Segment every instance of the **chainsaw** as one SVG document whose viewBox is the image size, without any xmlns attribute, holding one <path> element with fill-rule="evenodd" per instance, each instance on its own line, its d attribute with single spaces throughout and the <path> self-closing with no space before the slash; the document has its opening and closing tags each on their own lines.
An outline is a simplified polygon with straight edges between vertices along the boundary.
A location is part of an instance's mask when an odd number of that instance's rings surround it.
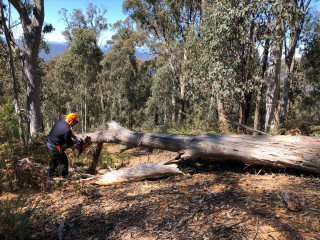
<svg viewBox="0 0 320 240">
<path fill-rule="evenodd" d="M 78 138 L 79 141 L 77 142 L 76 147 L 79 153 L 80 154 L 76 157 L 79 157 L 85 150 L 90 143 L 91 142 L 91 138 L 88 136 L 84 139 L 86 140 L 84 140 L 80 138 Z"/>
</svg>

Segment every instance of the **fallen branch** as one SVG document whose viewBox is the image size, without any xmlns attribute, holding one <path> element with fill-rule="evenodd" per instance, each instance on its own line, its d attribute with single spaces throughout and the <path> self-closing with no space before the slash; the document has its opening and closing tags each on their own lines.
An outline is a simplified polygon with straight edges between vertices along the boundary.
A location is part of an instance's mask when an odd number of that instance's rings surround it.
<svg viewBox="0 0 320 240">
<path fill-rule="evenodd" d="M 178 155 L 170 159 L 163 164 L 164 165 L 166 165 L 170 163 L 175 160 L 181 159 L 181 154 Z"/>
<path fill-rule="evenodd" d="M 170 165 L 164 165 L 164 162 L 157 162 L 155 163 L 146 163 L 138 165 L 133 167 L 127 168 L 123 168 L 117 171 L 113 171 L 103 175 L 97 176 L 98 179 L 94 184 L 106 186 L 109 185 L 115 185 L 127 182 L 137 181 L 148 178 L 153 178 L 172 175 L 183 174 L 178 168 L 178 166 L 174 164 Z"/>
<path fill-rule="evenodd" d="M 230 121 L 226 119 L 224 120 L 227 121 L 227 122 L 241 127 L 250 131 L 257 132 L 264 135 L 271 136 L 271 135 L 265 132 L 253 129 L 246 126 L 242 124 Z"/>
</svg>

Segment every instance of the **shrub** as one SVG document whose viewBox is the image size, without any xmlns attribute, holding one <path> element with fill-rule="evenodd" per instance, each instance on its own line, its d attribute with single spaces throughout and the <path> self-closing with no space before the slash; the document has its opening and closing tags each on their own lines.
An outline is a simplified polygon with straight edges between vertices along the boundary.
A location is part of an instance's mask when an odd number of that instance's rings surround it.
<svg viewBox="0 0 320 240">
<path fill-rule="evenodd" d="M 33 204 L 22 197 L 21 193 L 15 201 L 11 201 L 7 198 L 8 199 L 0 202 L 0 239 L 8 240 L 15 239 L 30 239 L 31 237 L 30 235 L 32 226 L 33 226 L 39 222 L 45 222 L 45 209 L 43 206 L 39 206 L 39 201 Z"/>
<path fill-rule="evenodd" d="M 19 131 L 18 124 L 13 107 L 12 107 L 7 103 L 2 106 L 0 106 L 0 141 L 3 142 L 7 141 L 7 142 L 11 143 L 15 141 L 17 139 L 19 139 Z"/>
</svg>

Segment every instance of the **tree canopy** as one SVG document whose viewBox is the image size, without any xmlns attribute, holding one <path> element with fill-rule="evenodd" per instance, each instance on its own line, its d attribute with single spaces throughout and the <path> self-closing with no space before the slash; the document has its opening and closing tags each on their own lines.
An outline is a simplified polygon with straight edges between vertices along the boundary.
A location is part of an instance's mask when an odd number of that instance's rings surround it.
<svg viewBox="0 0 320 240">
<path fill-rule="evenodd" d="M 59 13 L 66 26 L 64 34 L 69 47 L 63 54 L 53 57 L 47 64 L 38 60 L 36 72 L 40 78 L 33 90 L 39 89 L 40 112 L 33 114 L 47 131 L 56 120 L 71 111 L 79 113 L 81 122 L 75 129 L 80 132 L 87 132 L 103 127 L 107 121 L 114 120 L 131 129 L 143 129 L 157 131 L 167 131 L 173 128 L 189 131 L 193 129 L 224 132 L 237 131 L 249 133 L 247 129 L 243 129 L 229 123 L 237 123 L 263 131 L 272 131 L 279 134 L 290 134 L 292 128 L 298 129 L 305 134 L 318 134 L 315 130 L 320 124 L 318 119 L 304 107 L 309 102 L 317 114 L 318 70 L 317 59 L 318 51 L 319 15 L 309 12 L 309 2 L 295 1 L 288 1 L 281 3 L 277 1 L 173 1 L 126 0 L 123 4 L 123 11 L 129 15 L 125 21 L 119 21 L 111 26 L 107 20 L 107 8 L 88 3 L 85 11 L 78 9 L 69 10 L 62 8 Z M 6 45 L 4 41 L 2 45 L 4 50 L 10 46 L 13 51 L 13 65 L 16 72 L 16 99 L 26 105 L 32 95 L 27 94 L 24 101 L 22 87 L 25 83 L 16 57 L 21 57 L 15 49 L 14 42 Z M 109 52 L 103 53 L 100 46 L 102 32 L 111 27 L 116 32 L 105 44 Z M 278 54 L 284 54 L 286 60 L 277 62 L 278 72 L 274 72 L 271 58 L 278 59 L 274 53 L 276 45 L 282 49 Z M 3 102 L 11 105 L 13 88 L 5 86 L 1 91 Z M 295 59 L 292 51 L 296 52 L 299 43 L 303 43 L 302 59 Z M 139 52 L 156 56 L 148 61 L 142 61 L 136 57 Z M 8 82 L 9 68 L 3 67 L 1 84 Z M 9 58 L 1 58 L 1 65 L 8 66 Z M 16 4 L 22 15 L 27 8 Z M 26 25 L 32 19 L 24 17 L 23 21 Z M 26 112 L 22 111 L 21 119 L 25 119 L 28 108 Z M 44 26 L 43 31 L 51 30 L 50 26 Z M 40 51 L 31 44 L 32 51 Z M 284 28 L 282 32 L 278 32 L 280 25 Z M 271 111 L 269 105 L 275 107 Z M 273 88 L 273 82 L 277 88 Z"/>
</svg>

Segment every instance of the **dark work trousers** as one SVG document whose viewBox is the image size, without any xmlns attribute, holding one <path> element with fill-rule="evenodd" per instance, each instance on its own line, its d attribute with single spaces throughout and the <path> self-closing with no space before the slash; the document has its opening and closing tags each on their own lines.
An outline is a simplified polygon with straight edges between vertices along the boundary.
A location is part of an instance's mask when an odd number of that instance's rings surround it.
<svg viewBox="0 0 320 240">
<path fill-rule="evenodd" d="M 57 175 L 56 171 L 59 163 L 60 163 L 60 172 L 61 176 L 65 176 L 68 175 L 68 159 L 65 153 L 63 148 L 61 146 L 61 151 L 60 153 L 56 145 L 54 145 L 48 142 L 46 142 L 46 146 L 48 151 L 51 155 L 49 166 L 50 166 L 49 175 L 49 176 L 53 176 Z"/>
</svg>

